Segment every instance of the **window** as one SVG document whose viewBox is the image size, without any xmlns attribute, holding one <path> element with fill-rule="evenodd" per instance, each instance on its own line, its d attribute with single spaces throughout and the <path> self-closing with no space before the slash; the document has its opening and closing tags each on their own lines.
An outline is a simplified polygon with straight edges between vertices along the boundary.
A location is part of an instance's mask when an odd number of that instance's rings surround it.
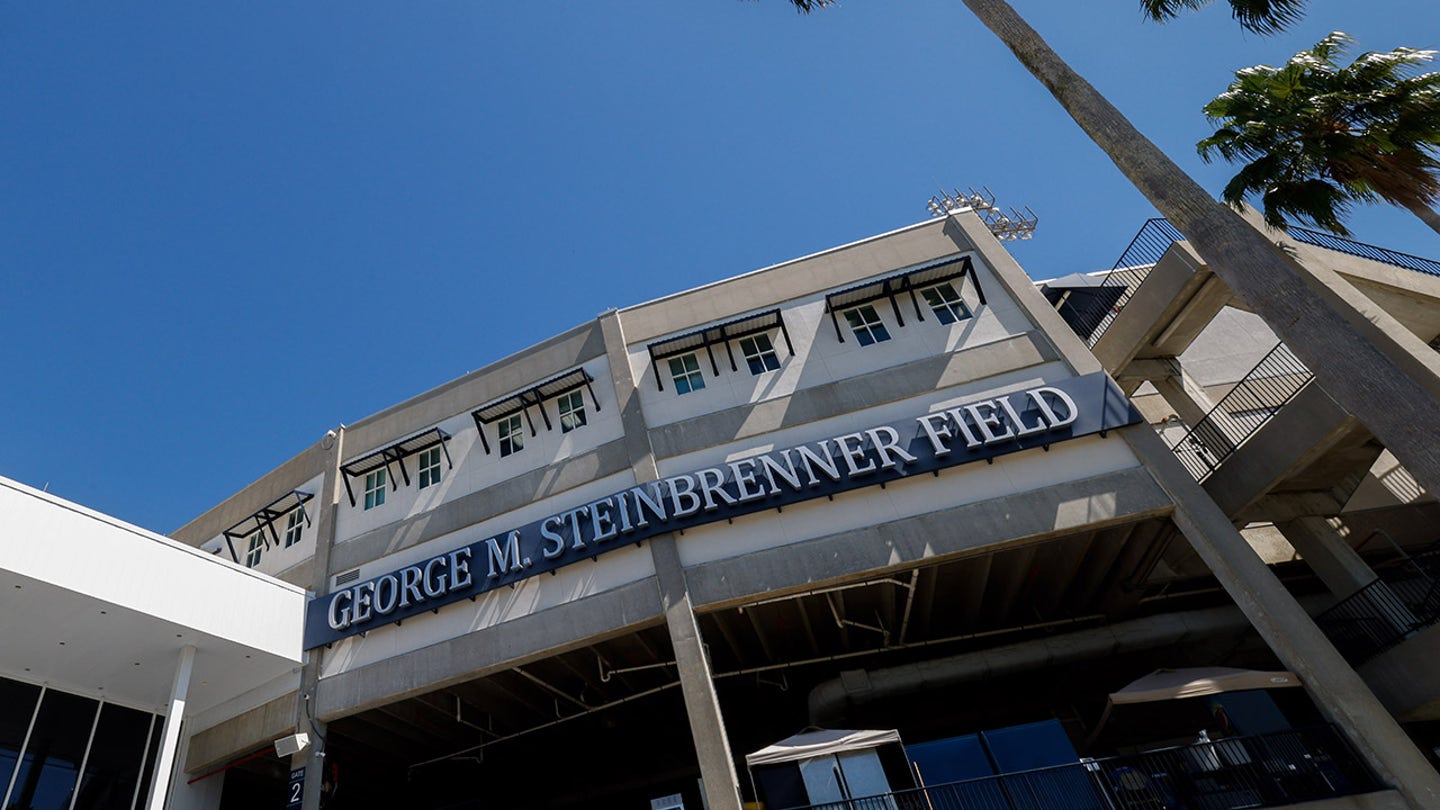
<svg viewBox="0 0 1440 810">
<path fill-rule="evenodd" d="M 867 304 L 847 310 L 843 313 L 848 324 L 861 346 L 866 346 L 881 342 L 888 341 L 890 337 L 878 313 L 873 306 Z"/>
<path fill-rule="evenodd" d="M 440 462 L 442 449 L 438 446 L 418 453 L 419 463 L 418 488 L 422 489 L 438 483 L 441 479 L 441 469 Z"/>
<path fill-rule="evenodd" d="M 364 509 L 368 510 L 383 505 L 385 501 L 387 478 L 386 468 L 382 467 L 366 474 L 365 478 Z"/>
<path fill-rule="evenodd" d="M 947 282 L 939 285 L 921 290 L 921 294 L 925 300 L 942 324 L 951 324 L 971 317 L 970 311 L 951 283 Z"/>
<path fill-rule="evenodd" d="M 559 420 L 562 428 L 562 432 L 567 433 L 586 424 L 586 417 L 582 393 L 577 390 L 561 395 L 558 399 Z"/>
<path fill-rule="evenodd" d="M 739 342 L 741 350 L 744 355 L 752 376 L 779 369 L 779 363 L 772 342 L 767 334 L 758 334 L 750 337 L 742 338 Z"/>
<path fill-rule="evenodd" d="M 257 567 L 261 560 L 266 541 L 264 529 L 260 529 L 248 536 L 248 546 L 245 561 L 246 566 L 252 568 Z"/>
<path fill-rule="evenodd" d="M 691 353 L 669 359 L 669 367 L 676 390 L 679 395 L 703 389 L 705 385 L 696 354 Z"/>
<path fill-rule="evenodd" d="M 297 508 L 290 512 L 287 518 L 287 523 L 284 535 L 284 547 L 288 548 L 294 545 L 300 541 L 304 526 L 305 520 L 304 513 L 302 509 Z"/>
<path fill-rule="evenodd" d="M 518 452 L 523 449 L 524 441 L 521 416 L 517 414 L 500 420 L 498 424 L 500 455 L 504 457 Z"/>
</svg>

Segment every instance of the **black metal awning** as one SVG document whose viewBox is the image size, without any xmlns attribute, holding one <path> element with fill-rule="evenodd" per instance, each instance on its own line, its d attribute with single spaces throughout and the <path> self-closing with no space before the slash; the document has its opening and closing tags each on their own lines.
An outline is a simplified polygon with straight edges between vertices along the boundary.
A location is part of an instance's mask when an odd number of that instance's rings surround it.
<svg viewBox="0 0 1440 810">
<path fill-rule="evenodd" d="M 523 413 L 530 426 L 531 436 L 537 435 L 537 431 L 528 408 L 532 405 L 539 409 L 548 431 L 554 428 L 543 405 L 544 400 L 551 399 L 581 388 L 588 390 L 596 412 L 602 410 L 592 385 L 593 377 L 582 368 L 577 368 L 471 411 L 480 435 L 484 451 L 489 455 L 490 451 L 484 426 L 519 413 Z"/>
<path fill-rule="evenodd" d="M 724 344 L 730 361 L 732 372 L 738 369 L 731 341 L 779 328 L 792 357 L 794 352 L 780 309 L 776 308 L 707 327 L 650 344 L 648 347 L 659 390 L 663 390 L 663 382 L 658 366 L 659 361 L 666 358 L 695 352 L 703 348 L 709 357 L 714 375 L 718 377 L 719 371 L 713 351 L 713 345 Z"/>
<path fill-rule="evenodd" d="M 313 494 L 296 489 L 278 498 L 225 530 L 222 534 L 233 560 L 238 563 L 239 559 L 232 540 L 247 537 L 258 531 L 268 529 L 269 537 L 274 540 L 277 548 L 280 544 L 280 539 L 274 525 L 276 521 L 297 509 L 301 510 L 306 526 L 311 525 L 311 520 L 303 505 L 313 498 Z M 269 548 L 269 538 L 264 543 Z"/>
<path fill-rule="evenodd" d="M 897 295 L 908 293 L 918 320 L 925 319 L 915 291 L 957 279 L 971 278 L 981 304 L 987 303 L 969 255 L 937 262 L 880 279 L 840 290 L 826 296 L 826 310 L 831 316 L 837 339 L 844 343 L 844 338 L 838 323 L 837 312 L 882 299 L 888 299 L 895 314 L 898 326 L 905 326 L 902 312 L 896 300 Z"/>
<path fill-rule="evenodd" d="M 365 455 L 340 467 L 351 505 L 357 505 L 351 484 L 351 478 L 372 472 L 383 467 L 388 471 L 392 463 L 398 466 L 405 484 L 409 486 L 410 480 L 403 460 L 407 457 L 438 446 L 442 448 L 449 468 L 454 469 L 446 444 L 451 438 L 450 434 L 437 427 L 426 430 Z M 392 490 L 399 489 L 393 471 L 389 476 Z"/>
</svg>

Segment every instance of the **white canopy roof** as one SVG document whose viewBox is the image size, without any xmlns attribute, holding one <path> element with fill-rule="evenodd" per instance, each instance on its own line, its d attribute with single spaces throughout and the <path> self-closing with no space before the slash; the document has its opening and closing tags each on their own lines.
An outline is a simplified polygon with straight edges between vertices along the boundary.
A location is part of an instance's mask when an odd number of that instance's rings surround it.
<svg viewBox="0 0 1440 810">
<path fill-rule="evenodd" d="M 873 748 L 889 742 L 900 742 L 900 736 L 896 730 L 852 730 L 834 729 L 801 733 L 780 741 L 746 756 L 747 766 L 765 765 L 832 755 L 847 751 Z"/>
<path fill-rule="evenodd" d="M 1210 667 L 1206 668 L 1160 669 L 1133 682 L 1109 696 L 1111 704 L 1125 704 L 1187 698 L 1236 691 L 1301 686 L 1300 680 L 1295 674 L 1287 671 L 1258 671 L 1225 667 Z"/>
</svg>

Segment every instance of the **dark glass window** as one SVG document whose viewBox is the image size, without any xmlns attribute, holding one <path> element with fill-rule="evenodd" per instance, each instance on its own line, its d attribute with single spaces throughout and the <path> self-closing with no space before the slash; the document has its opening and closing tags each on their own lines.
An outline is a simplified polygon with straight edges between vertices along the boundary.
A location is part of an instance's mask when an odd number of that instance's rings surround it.
<svg viewBox="0 0 1440 810">
<path fill-rule="evenodd" d="M 151 714 L 111 704 L 102 706 L 100 718 L 85 766 L 78 799 L 75 806 L 77 810 L 130 810 L 145 752 Z"/>
<path fill-rule="evenodd" d="M 20 751 L 30 724 L 41 688 L 37 686 L 7 679 L 0 678 L 0 799 L 9 783 L 20 755 Z"/>
<path fill-rule="evenodd" d="M 157 715 L 153 715 L 149 738 L 149 746 L 145 753 L 140 778 L 137 807 L 143 807 L 149 792 L 159 748 L 163 729 L 164 717 Z"/>
<path fill-rule="evenodd" d="M 96 716 L 99 701 L 51 690 L 46 692 L 31 737 L 20 764 L 20 769 L 9 807 L 27 810 L 67 810 L 78 781 L 78 773 Z"/>
</svg>

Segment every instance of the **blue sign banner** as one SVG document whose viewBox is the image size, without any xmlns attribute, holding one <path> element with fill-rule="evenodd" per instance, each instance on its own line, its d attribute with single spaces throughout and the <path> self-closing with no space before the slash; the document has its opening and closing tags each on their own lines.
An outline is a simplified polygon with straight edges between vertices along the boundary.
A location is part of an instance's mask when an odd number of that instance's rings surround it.
<svg viewBox="0 0 1440 810">
<path fill-rule="evenodd" d="M 1142 422 L 1140 414 L 1106 374 L 1096 373 L 919 414 L 910 419 L 825 438 L 638 485 L 311 600 L 306 608 L 305 649 L 317 647 L 502 587 L 652 537 L 865 487 L 1030 449 Z"/>
<path fill-rule="evenodd" d="M 300 810 L 303 802 L 303 792 L 306 769 L 303 767 L 291 770 L 287 791 L 287 799 L 286 810 Z"/>
</svg>

